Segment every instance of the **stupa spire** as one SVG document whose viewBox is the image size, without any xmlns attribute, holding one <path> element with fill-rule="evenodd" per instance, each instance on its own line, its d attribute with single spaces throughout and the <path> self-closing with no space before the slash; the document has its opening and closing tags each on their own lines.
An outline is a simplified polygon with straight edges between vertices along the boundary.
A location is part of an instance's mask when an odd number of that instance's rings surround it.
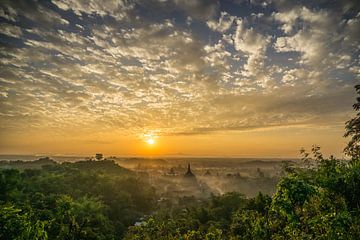
<svg viewBox="0 0 360 240">
<path fill-rule="evenodd" d="M 188 163 L 188 167 L 187 171 L 184 176 L 187 177 L 194 177 L 196 176 L 192 173 L 190 163 Z"/>
</svg>

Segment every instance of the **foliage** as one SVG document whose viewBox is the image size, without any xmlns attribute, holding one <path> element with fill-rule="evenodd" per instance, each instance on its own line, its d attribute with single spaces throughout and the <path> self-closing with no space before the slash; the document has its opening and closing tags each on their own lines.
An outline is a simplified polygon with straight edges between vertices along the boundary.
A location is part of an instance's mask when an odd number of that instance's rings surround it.
<svg viewBox="0 0 360 240">
<path fill-rule="evenodd" d="M 279 180 L 275 194 L 271 197 L 260 193 L 255 198 L 247 198 L 242 194 L 233 192 L 218 196 L 212 196 L 209 201 L 198 202 L 194 198 L 191 204 L 181 204 L 176 208 L 158 210 L 154 213 L 156 196 L 153 189 L 144 181 L 131 172 L 118 166 L 112 162 L 85 162 L 70 164 L 56 164 L 38 169 L 28 169 L 21 171 L 13 169 L 0 170 L 0 239 L 160 239 L 207 240 L 234 239 L 357 239 L 360 234 L 360 165 L 360 158 L 349 161 L 338 160 L 332 157 L 327 159 L 322 155 L 319 147 L 314 146 L 310 154 L 302 150 L 303 164 L 296 166 L 285 165 L 287 174 Z M 146 219 L 134 225 L 142 216 L 154 212 Z"/>
<path fill-rule="evenodd" d="M 16 240 L 31 239 L 38 239 L 44 240 L 48 239 L 48 235 L 44 228 L 45 228 L 46 221 L 33 220 L 32 217 L 33 213 L 30 212 L 26 213 L 12 205 L 0 205 L 0 239 L 12 239 Z"/>
<path fill-rule="evenodd" d="M 360 85 L 356 85 L 355 87 L 356 91 L 359 96 L 357 97 L 357 101 L 353 106 L 354 109 L 357 113 L 355 117 L 346 122 L 345 130 L 345 137 L 351 137 L 351 138 L 348 144 L 344 150 L 345 153 L 355 159 L 358 159 L 360 156 Z"/>
<path fill-rule="evenodd" d="M 121 239 L 128 226 L 133 224 L 139 217 L 149 213 L 154 209 L 156 196 L 153 188 L 130 171 L 120 167 L 111 161 L 83 161 L 83 162 L 47 165 L 40 169 L 26 169 L 22 171 L 14 169 L 6 169 L 0 170 L 0 188 L 1 220 L 2 230 L 0 239 L 56 239 Z"/>
</svg>

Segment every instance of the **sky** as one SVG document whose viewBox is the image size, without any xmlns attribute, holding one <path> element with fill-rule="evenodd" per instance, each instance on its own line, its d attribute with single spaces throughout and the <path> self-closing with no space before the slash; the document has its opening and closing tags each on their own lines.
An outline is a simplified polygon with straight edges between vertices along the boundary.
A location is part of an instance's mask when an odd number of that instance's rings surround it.
<svg viewBox="0 0 360 240">
<path fill-rule="evenodd" d="M 233 0 L 214 1 L 206 0 L 73 0 L 27 1 L 1 0 L 0 8 L 0 154 L 29 154 L 92 155 L 97 151 L 106 155 L 129 156 L 201 156 L 254 157 L 298 157 L 300 148 L 310 148 L 314 144 L 321 146 L 324 153 L 340 156 L 347 140 L 343 138 L 344 123 L 353 116 L 352 105 L 355 100 L 354 85 L 360 81 L 360 5 L 357 1 Z"/>
</svg>

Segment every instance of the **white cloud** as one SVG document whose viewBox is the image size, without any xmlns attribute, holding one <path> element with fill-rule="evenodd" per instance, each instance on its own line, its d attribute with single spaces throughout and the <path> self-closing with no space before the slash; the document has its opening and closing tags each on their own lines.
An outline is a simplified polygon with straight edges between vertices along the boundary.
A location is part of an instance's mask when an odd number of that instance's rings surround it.
<svg viewBox="0 0 360 240">
<path fill-rule="evenodd" d="M 59 14 L 48 8 L 47 8 L 41 4 L 35 3 L 30 1 L 22 0 L 16 1 L 2 1 L 0 5 L 0 16 L 1 16 L 10 21 L 16 22 L 20 20 L 20 16 L 24 17 L 32 21 L 39 26 L 43 26 L 44 27 L 48 26 L 63 25 L 67 25 L 69 22 L 65 19 L 62 18 Z"/>
<path fill-rule="evenodd" d="M 285 12 L 273 14 L 275 19 L 276 20 L 281 23 L 281 28 L 286 35 L 277 38 L 273 48 L 279 52 L 297 52 L 301 53 L 301 59 L 300 63 L 315 67 L 323 65 L 331 66 L 335 67 L 338 57 L 342 58 L 344 53 L 346 56 L 348 49 L 341 47 L 344 52 L 340 53 L 338 51 L 339 44 L 342 36 L 341 22 L 339 16 L 324 10 L 313 11 L 305 7 L 298 7 Z"/>
<path fill-rule="evenodd" d="M 204 48 L 206 54 L 204 58 L 206 62 L 209 66 L 218 68 L 223 69 L 228 69 L 230 68 L 229 64 L 227 60 L 228 57 L 231 57 L 231 53 L 225 49 L 224 43 L 220 40 L 218 43 L 212 46 L 208 45 L 207 44 Z"/>
<path fill-rule="evenodd" d="M 2 17 L 10 21 L 11 21 L 15 22 L 16 20 L 17 15 L 16 11 L 13 7 L 9 6 L 1 8 L 0 9 L 0 17 Z"/>
<path fill-rule="evenodd" d="M 253 27 L 247 28 L 245 26 L 244 20 L 238 18 L 237 22 L 237 26 L 234 38 L 234 45 L 235 49 L 243 53 L 247 56 L 247 60 L 246 65 L 245 63 L 241 72 L 243 77 L 248 78 L 252 78 L 253 84 L 262 87 L 266 86 L 270 80 L 266 74 L 265 66 L 264 62 L 266 58 L 265 53 L 267 47 L 270 42 L 270 37 L 257 32 Z"/>
<path fill-rule="evenodd" d="M 188 14 L 192 17 L 203 20 L 207 20 L 211 18 L 215 15 L 218 10 L 219 4 L 217 0 L 175 0 L 175 4 L 181 9 L 182 9 Z"/>
<path fill-rule="evenodd" d="M 16 9 L 16 13 L 11 13 L 7 4 L 6 11 L 0 12 L 8 20 L 17 23 L 1 25 L 1 33 L 18 38 L 25 44 L 21 48 L 1 46 L 0 99 L 0 114 L 7 117 L 0 122 L 9 129 L 45 126 L 60 128 L 64 126 L 79 126 L 90 129 L 101 124 L 106 131 L 117 129 L 134 132 L 153 128 L 164 134 L 183 132 L 198 133 L 221 130 L 237 130 L 304 123 L 311 124 L 314 118 L 328 117 L 316 122 L 334 122 L 338 120 L 328 116 L 341 115 L 352 91 L 350 85 L 354 83 L 353 74 L 359 79 L 359 67 L 352 51 L 358 49 L 359 16 L 345 20 L 327 10 L 312 10 L 305 8 L 287 9 L 274 14 L 275 23 L 264 13 L 241 18 L 224 12 L 218 13 L 219 2 L 213 1 L 178 1 L 155 3 L 164 7 L 155 19 L 139 15 L 128 21 L 136 5 L 123 1 L 88 2 L 82 1 L 59 0 L 54 2 L 60 9 L 75 12 L 77 20 L 69 24 L 63 11 L 53 11 L 40 4 L 35 11 Z M 197 31 L 199 20 L 207 21 L 208 27 L 222 34 L 212 33 L 211 37 L 218 36 L 215 40 Z M 345 72 L 349 80 L 338 81 L 329 70 Z M 30 19 L 33 27 L 25 29 L 20 21 L 23 17 Z M 182 17 L 174 19 L 167 14 L 175 9 L 182 13 Z M 45 10 L 49 10 L 51 20 L 41 20 L 48 17 Z M 96 18 L 85 18 L 84 14 L 97 16 Z M 275 37 L 274 48 L 268 47 Z M 217 14 L 221 17 L 215 21 L 211 21 Z M 98 20 L 99 16 L 113 16 Z M 283 31 L 278 35 L 277 26 Z M 335 100 L 330 103 L 331 95 Z M 306 106 L 300 104 L 306 102 Z"/>
<path fill-rule="evenodd" d="M 131 10 L 134 6 L 134 5 L 125 0 L 106 0 L 102 1 L 90 0 L 91 1 L 85 0 L 53 0 L 51 1 L 61 9 L 66 10 L 73 10 L 77 15 L 81 16 L 81 13 L 90 14 L 88 15 L 95 14 L 102 16 L 109 15 L 119 20 L 123 19 L 127 15 L 127 11 Z"/>
<path fill-rule="evenodd" d="M 225 32 L 230 29 L 236 17 L 234 16 L 229 15 L 227 12 L 221 12 L 221 15 L 218 21 L 213 20 L 209 20 L 206 22 L 208 26 L 211 30 L 221 32 Z"/>
<path fill-rule="evenodd" d="M 248 54 L 258 54 L 265 51 L 268 44 L 270 40 L 270 38 L 259 33 L 253 28 L 246 28 L 243 20 L 241 19 L 236 20 L 237 26 L 234 38 L 234 46 L 236 50 L 241 51 Z"/>
<path fill-rule="evenodd" d="M 275 45 L 275 49 L 280 52 L 284 52 L 295 51 L 302 53 L 302 63 L 309 64 L 320 64 L 328 56 L 329 52 L 324 43 L 325 39 L 324 40 L 325 35 L 322 33 L 317 34 L 312 32 L 313 31 L 308 31 L 300 30 L 297 34 L 291 37 L 281 37 L 277 38 Z"/>
<path fill-rule="evenodd" d="M 0 33 L 4 34 L 5 35 L 16 38 L 20 38 L 22 34 L 22 32 L 20 28 L 16 26 L 10 24 L 4 23 L 0 23 Z"/>
</svg>

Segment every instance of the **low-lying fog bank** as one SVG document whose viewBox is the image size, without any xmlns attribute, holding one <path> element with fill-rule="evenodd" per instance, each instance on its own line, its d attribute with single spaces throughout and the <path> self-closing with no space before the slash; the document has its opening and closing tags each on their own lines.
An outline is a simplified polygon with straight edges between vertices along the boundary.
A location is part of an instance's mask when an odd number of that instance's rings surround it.
<svg viewBox="0 0 360 240">
<path fill-rule="evenodd" d="M 198 199 L 203 199 L 207 198 L 211 195 L 218 195 L 230 192 L 239 192 L 251 198 L 260 192 L 271 195 L 273 194 L 279 178 L 283 173 L 282 168 L 283 162 L 290 162 L 294 163 L 299 162 L 295 159 L 262 159 L 240 158 L 124 158 L 110 157 L 101 161 L 111 160 L 123 167 L 131 170 L 137 173 L 140 178 L 144 178 L 155 188 L 157 193 L 160 197 L 160 201 L 166 202 L 171 201 L 178 201 L 179 197 L 187 197 L 192 196 Z M 96 161 L 95 158 L 73 157 L 66 156 L 44 157 L 34 161 L 35 156 L 2 156 L 0 159 L 0 168 L 16 168 L 20 169 L 35 168 L 40 168 L 45 165 L 68 162 L 85 161 Z M 190 178 L 185 176 L 189 170 L 193 176 Z"/>
</svg>

